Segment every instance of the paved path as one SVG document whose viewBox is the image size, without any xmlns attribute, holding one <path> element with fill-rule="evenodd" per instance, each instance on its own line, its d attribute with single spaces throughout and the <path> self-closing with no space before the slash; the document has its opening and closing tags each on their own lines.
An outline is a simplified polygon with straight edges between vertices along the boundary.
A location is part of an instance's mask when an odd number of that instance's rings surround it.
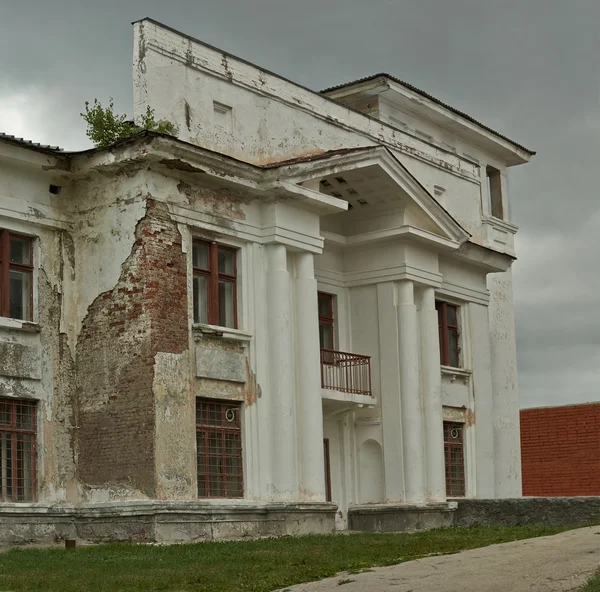
<svg viewBox="0 0 600 592">
<path fill-rule="evenodd" d="M 557 535 L 489 546 L 452 555 L 429 557 L 354 575 L 344 574 L 318 582 L 285 588 L 286 592 L 515 592 L 561 592 L 577 590 L 600 566 L 600 526 L 568 531 Z"/>
</svg>

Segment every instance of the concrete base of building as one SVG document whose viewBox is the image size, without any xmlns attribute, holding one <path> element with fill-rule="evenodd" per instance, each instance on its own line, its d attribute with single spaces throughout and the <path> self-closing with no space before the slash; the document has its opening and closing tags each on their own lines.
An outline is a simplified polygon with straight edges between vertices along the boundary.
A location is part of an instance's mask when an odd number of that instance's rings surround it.
<svg viewBox="0 0 600 592">
<path fill-rule="evenodd" d="M 398 532 L 426 530 L 454 526 L 454 515 L 457 509 L 457 502 L 440 502 L 438 503 L 403 504 L 368 504 L 352 506 L 348 512 L 349 530 L 376 532 Z"/>
<path fill-rule="evenodd" d="M 50 543 L 66 539 L 75 539 L 94 542 L 127 541 L 164 543 L 235 539 L 249 537 L 318 534 L 328 534 L 335 531 L 335 514 L 338 507 L 332 503 L 267 503 L 242 501 L 230 503 L 214 502 L 171 502 L 150 501 L 126 501 L 76 505 L 62 504 L 0 504 L 0 545 L 39 543 Z"/>
<path fill-rule="evenodd" d="M 528 497 L 509 499 L 471 499 L 458 501 L 458 509 L 455 515 L 455 526 L 490 525 L 507 525 L 511 526 L 528 525 L 579 526 L 593 524 L 600 524 L 600 497 Z"/>
<path fill-rule="evenodd" d="M 328 534 L 335 532 L 336 505 L 332 503 L 272 503 L 243 500 L 234 501 L 214 500 L 207 502 L 148 501 L 125 501 L 75 505 L 69 504 L 20 504 L 0 503 L 0 546 L 48 543 L 69 539 L 94 542 L 124 541 L 170 543 L 291 535 Z M 352 506 L 348 512 L 348 528 L 355 531 L 388 532 L 415 531 L 454 526 L 493 525 L 531 525 L 535 524 L 577 526 L 600 523 L 600 497 L 565 498 L 468 499 L 439 503 L 405 504 L 368 504 Z"/>
</svg>

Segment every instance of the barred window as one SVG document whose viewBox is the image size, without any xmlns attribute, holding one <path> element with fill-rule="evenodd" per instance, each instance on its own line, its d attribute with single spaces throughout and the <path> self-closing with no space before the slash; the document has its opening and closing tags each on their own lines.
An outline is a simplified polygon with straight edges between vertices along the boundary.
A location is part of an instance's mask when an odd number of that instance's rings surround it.
<svg viewBox="0 0 600 592">
<path fill-rule="evenodd" d="M 236 498 L 243 497 L 243 476 L 241 430 L 241 404 L 236 402 L 222 401 L 197 397 L 196 404 L 196 431 L 197 455 L 198 497 L 215 497 Z"/>
<path fill-rule="evenodd" d="M 35 496 L 35 461 L 36 439 L 36 412 L 35 403 L 21 400 L 0 399 L 0 501 L 5 502 L 32 501 Z"/>
<path fill-rule="evenodd" d="M 465 492 L 464 446 L 463 439 L 464 426 L 462 423 L 450 422 L 443 422 L 444 438 L 445 465 L 446 485 L 446 497 L 465 497 Z"/>
</svg>

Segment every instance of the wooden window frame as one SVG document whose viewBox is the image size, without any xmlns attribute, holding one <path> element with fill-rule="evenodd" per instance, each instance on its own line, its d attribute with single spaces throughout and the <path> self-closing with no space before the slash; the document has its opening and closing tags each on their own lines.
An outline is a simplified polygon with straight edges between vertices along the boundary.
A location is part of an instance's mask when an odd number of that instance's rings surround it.
<svg viewBox="0 0 600 592">
<path fill-rule="evenodd" d="M 465 451 L 464 434 L 464 424 L 459 422 L 443 421 L 444 439 L 445 478 L 446 486 L 446 498 L 466 497 Z M 460 450 L 460 464 L 453 462 L 452 450 Z M 456 429 L 460 431 L 460 438 L 451 438 L 451 432 Z M 459 467 L 459 477 L 454 477 L 451 469 Z M 459 488 L 459 493 L 453 493 L 456 483 Z"/>
<path fill-rule="evenodd" d="M 461 306 L 443 301 L 436 301 L 435 305 L 438 315 L 439 340 L 440 348 L 440 361 L 442 365 L 450 367 L 461 368 L 461 350 L 460 345 L 461 341 L 460 320 L 459 315 Z M 450 359 L 450 330 L 455 330 L 457 337 L 457 359 L 454 365 Z M 452 325 L 448 323 L 448 308 L 454 309 L 456 324 Z"/>
<path fill-rule="evenodd" d="M 329 304 L 329 315 L 321 315 L 319 306 L 319 326 L 324 325 L 330 326 L 331 328 L 333 345 L 332 349 L 335 350 L 335 324 L 334 307 L 334 303 L 335 295 L 328 293 L 319 291 L 317 295 L 318 299 L 323 296 L 327 297 Z"/>
<path fill-rule="evenodd" d="M 9 434 L 11 442 L 11 497 L 4 499 L 2 493 L 2 479 L 0 473 L 0 502 L 9 502 L 13 503 L 24 502 L 31 502 L 36 501 L 37 495 L 37 402 L 32 400 L 0 398 L 0 402 L 4 405 L 8 405 L 10 419 L 8 425 L 0 423 L 0 434 Z M 30 462 L 31 464 L 31 492 L 29 496 L 25 494 L 24 485 L 19 485 L 19 437 L 24 435 L 32 436 L 32 442 Z M 17 428 L 17 408 L 20 406 L 25 406 L 32 410 L 32 429 Z M 21 489 L 23 492 L 22 496 L 18 495 Z"/>
<path fill-rule="evenodd" d="M 34 241 L 33 237 L 4 229 L 0 229 L 0 317 L 7 318 L 12 318 L 10 315 L 10 271 L 14 270 L 27 272 L 30 274 L 29 305 L 29 318 L 17 319 L 28 322 L 32 322 L 34 317 L 33 304 L 34 278 Z M 25 264 L 11 263 L 10 258 L 10 237 L 24 239 L 29 242 L 30 254 L 29 260 L 30 264 Z"/>
<path fill-rule="evenodd" d="M 207 277 L 208 293 L 208 324 L 218 326 L 220 326 L 219 319 L 219 281 L 224 281 L 233 284 L 234 329 L 238 329 L 237 282 L 237 257 L 238 249 L 214 242 L 198 239 L 193 239 L 193 245 L 206 245 L 208 248 L 208 269 L 205 269 L 193 267 L 193 275 Z M 218 257 L 219 249 L 232 252 L 234 256 L 234 271 L 233 275 L 224 273 L 218 271 Z M 194 322 L 199 322 L 195 318 Z"/>
<path fill-rule="evenodd" d="M 220 444 L 219 454 L 215 455 L 208 453 L 202 457 L 196 448 L 198 487 L 198 498 L 202 499 L 213 498 L 220 498 L 239 499 L 244 497 L 243 438 L 241 420 L 242 402 L 199 397 L 196 397 L 196 442 L 200 438 L 204 438 L 204 449 L 209 451 L 209 443 L 211 436 L 216 437 Z M 226 435 L 237 437 L 239 445 L 234 454 L 227 454 L 226 443 Z M 219 490 L 218 495 L 201 495 L 200 490 L 201 477 L 205 477 L 205 487 L 210 492 L 214 486 Z M 239 473 L 227 472 L 227 459 L 235 458 L 239 464 Z M 240 495 L 231 495 L 227 488 L 228 479 L 236 479 Z M 207 422 L 198 421 L 198 408 L 202 409 L 202 405 L 207 406 L 209 416 Z M 217 407 L 220 423 L 210 423 L 210 405 Z M 219 460 L 219 469 L 215 472 L 211 470 L 210 460 Z M 233 420 L 228 415 L 229 411 L 233 411 Z"/>
</svg>

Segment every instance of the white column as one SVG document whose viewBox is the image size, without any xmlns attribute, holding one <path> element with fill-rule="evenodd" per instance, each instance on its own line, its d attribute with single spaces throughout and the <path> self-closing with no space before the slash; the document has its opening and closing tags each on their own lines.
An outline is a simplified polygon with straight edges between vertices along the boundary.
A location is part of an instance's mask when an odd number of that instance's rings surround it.
<svg viewBox="0 0 600 592">
<path fill-rule="evenodd" d="M 296 255 L 296 283 L 297 356 L 298 410 L 298 438 L 300 457 L 300 479 L 299 490 L 301 499 L 309 501 L 325 501 L 325 493 L 323 434 L 323 418 L 321 393 L 318 312 L 317 284 L 314 274 L 314 258 L 312 253 L 303 252 Z"/>
<path fill-rule="evenodd" d="M 475 477 L 476 491 L 476 498 L 494 499 L 495 486 L 494 463 L 494 440 L 492 378 L 488 308 L 480 304 L 469 303 L 469 319 L 471 327 L 472 359 L 474 402 L 474 410 L 476 419 L 475 430 L 475 457 L 476 473 Z"/>
<path fill-rule="evenodd" d="M 494 447 L 495 497 L 500 498 L 520 497 L 522 493 L 521 472 L 520 425 L 514 316 L 512 294 L 512 276 L 510 271 L 488 275 L 488 287 L 490 291 L 489 315 L 490 319 L 490 339 L 492 366 L 492 379 L 494 426 Z"/>
<path fill-rule="evenodd" d="M 294 373 L 292 347 L 292 330 L 290 304 L 290 279 L 287 267 L 287 257 L 286 246 L 279 244 L 271 244 L 266 247 L 267 263 L 266 283 L 267 301 L 267 330 L 268 336 L 271 437 L 271 498 L 277 500 L 288 500 L 297 499 L 296 439 L 294 408 Z"/>
<path fill-rule="evenodd" d="M 398 388 L 400 383 L 399 364 L 400 355 L 399 351 L 398 322 L 391 322 L 396 315 L 395 302 L 395 284 L 391 282 L 377 283 L 377 305 L 379 332 L 380 399 L 383 434 L 384 467 L 385 477 L 385 502 L 401 502 L 404 498 L 403 460 L 402 449 L 402 431 L 399 427 L 402 421 L 400 393 Z"/>
<path fill-rule="evenodd" d="M 445 467 L 443 433 L 443 413 L 441 397 L 441 378 L 438 318 L 435 306 L 435 293 L 432 287 L 427 286 L 422 289 L 421 294 L 419 316 L 421 355 L 421 372 L 425 437 L 426 497 L 428 501 L 446 501 L 445 478 Z"/>
<path fill-rule="evenodd" d="M 400 374 L 402 417 L 402 433 L 404 469 L 405 501 L 409 503 L 414 502 L 420 502 L 425 500 L 424 466 L 424 447 L 422 421 L 422 408 L 420 390 L 419 348 L 417 311 L 414 300 L 414 287 L 412 281 L 402 281 L 397 284 L 399 334 Z"/>
</svg>

